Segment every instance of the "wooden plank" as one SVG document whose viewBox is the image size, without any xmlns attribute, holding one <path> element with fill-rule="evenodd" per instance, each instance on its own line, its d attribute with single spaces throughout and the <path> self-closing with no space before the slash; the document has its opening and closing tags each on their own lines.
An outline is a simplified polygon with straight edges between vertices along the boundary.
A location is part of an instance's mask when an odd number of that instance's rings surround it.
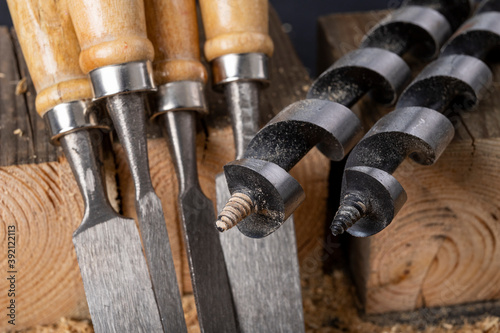
<svg viewBox="0 0 500 333">
<path fill-rule="evenodd" d="M 34 162 L 34 151 L 32 143 L 31 127 L 28 114 L 26 95 L 21 93 L 16 93 L 16 89 L 23 78 L 19 71 L 19 67 L 12 40 L 9 30 L 5 27 L 0 27 L 0 50 L 2 50 L 2 54 L 0 58 L 0 99 L 2 102 L 0 104 L 0 166 L 30 163 Z"/>
<path fill-rule="evenodd" d="M 500 227 L 500 208 L 497 201 L 500 196 L 500 179 L 498 171 L 500 160 L 500 116 L 498 84 L 494 85 L 476 111 L 462 114 L 452 120 L 457 124 L 455 138 L 437 163 L 429 168 L 407 160 L 395 174 L 408 194 L 408 201 L 389 227 L 371 238 L 351 239 L 350 262 L 356 284 L 366 313 L 371 314 L 413 310 L 418 308 L 441 306 L 500 299 Z M 319 19 L 319 34 L 322 53 L 322 64 L 331 63 L 351 48 L 346 46 L 358 45 L 361 36 L 380 14 L 376 12 L 326 16 Z M 357 105 L 366 129 L 391 109 L 376 106 L 367 98 Z M 500 66 L 493 66 L 494 78 L 500 77 Z"/>
<path fill-rule="evenodd" d="M 56 161 L 58 156 L 57 148 L 49 143 L 50 137 L 45 122 L 37 113 L 35 105 L 36 92 L 33 84 L 24 58 L 15 32 L 12 28 L 11 34 L 14 45 L 17 62 L 21 78 L 26 78 L 26 90 L 23 94 L 25 99 L 25 104 L 27 108 L 28 117 L 30 124 L 31 139 L 33 147 L 34 153 L 32 157 L 35 163 L 42 163 Z"/>
</svg>

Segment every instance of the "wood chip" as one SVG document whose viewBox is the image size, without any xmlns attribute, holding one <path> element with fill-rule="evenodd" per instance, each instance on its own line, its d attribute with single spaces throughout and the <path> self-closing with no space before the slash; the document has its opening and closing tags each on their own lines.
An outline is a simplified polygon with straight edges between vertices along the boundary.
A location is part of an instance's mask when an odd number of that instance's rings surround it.
<svg viewBox="0 0 500 333">
<path fill-rule="evenodd" d="M 496 328 L 495 332 L 497 332 L 500 328 L 499 321 L 500 323 L 500 318 L 496 317 L 487 317 L 482 323 L 481 328 L 482 328 L 484 332 L 489 332 L 493 329 Z"/>
<path fill-rule="evenodd" d="M 27 90 L 27 82 L 26 78 L 22 78 L 17 84 L 15 91 L 15 94 L 18 95 L 24 94 Z"/>
</svg>

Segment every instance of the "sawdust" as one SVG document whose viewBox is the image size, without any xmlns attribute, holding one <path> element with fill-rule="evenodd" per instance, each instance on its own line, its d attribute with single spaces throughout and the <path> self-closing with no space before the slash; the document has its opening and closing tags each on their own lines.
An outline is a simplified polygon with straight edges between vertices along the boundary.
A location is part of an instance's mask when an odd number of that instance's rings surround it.
<svg viewBox="0 0 500 333">
<path fill-rule="evenodd" d="M 18 331 L 24 333 L 93 333 L 94 331 L 91 324 L 89 320 L 78 321 L 65 318 L 61 318 L 59 322 L 55 324 L 51 325 L 43 326 L 38 326 L 26 330 Z"/>
<path fill-rule="evenodd" d="M 475 323 L 468 323 L 459 326 L 444 322 L 437 325 L 427 326 L 423 331 L 406 324 L 396 324 L 388 326 L 379 326 L 364 320 L 360 317 L 354 287 L 346 273 L 342 269 L 338 269 L 329 274 L 323 274 L 321 270 L 310 273 L 306 276 L 302 275 L 302 286 L 306 327 L 306 333 L 338 333 L 342 332 L 365 333 L 486 333 L 500 333 L 500 318 L 489 316 Z"/>
<path fill-rule="evenodd" d="M 422 330 L 417 329 L 409 325 L 398 324 L 387 326 L 379 326 L 362 319 L 359 314 L 354 287 L 346 273 L 341 269 L 337 269 L 329 274 L 324 274 L 319 267 L 316 271 L 308 271 L 306 275 L 302 269 L 302 287 L 306 328 L 306 333 L 343 333 L 347 332 L 358 333 L 500 333 L 500 318 L 491 316 L 475 323 L 465 324 L 459 326 L 444 322 L 437 325 L 429 326 Z M 57 324 L 46 326 L 40 326 L 20 332 L 27 333 L 93 333 L 90 321 L 78 321 L 62 318 Z M 183 299 L 183 306 L 186 316 L 188 332 L 195 333 L 200 332 L 196 317 L 195 304 L 193 295 L 185 295 Z"/>
</svg>

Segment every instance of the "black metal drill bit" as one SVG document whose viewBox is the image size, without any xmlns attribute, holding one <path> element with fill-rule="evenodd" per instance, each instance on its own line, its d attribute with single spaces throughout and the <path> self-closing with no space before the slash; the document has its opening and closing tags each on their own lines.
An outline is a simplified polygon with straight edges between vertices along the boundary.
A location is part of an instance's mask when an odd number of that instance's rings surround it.
<svg viewBox="0 0 500 333">
<path fill-rule="evenodd" d="M 347 54 L 336 62 L 315 81 L 310 89 L 306 100 L 296 102 L 282 111 L 261 130 L 249 144 L 243 158 L 225 165 L 225 172 L 228 185 L 233 197 L 220 214 L 227 217 L 229 225 L 238 225 L 239 230 L 247 236 L 259 238 L 270 234 L 279 228 L 304 199 L 303 189 L 287 172 L 315 146 L 332 160 L 340 161 L 362 136 L 361 122 L 348 108 L 369 92 L 376 101 L 390 105 L 396 102 L 398 95 L 410 80 L 411 76 L 410 68 L 402 58 L 404 54 L 411 53 L 421 58 L 428 59 L 438 55 L 440 47 L 471 11 L 472 3 L 466 0 L 454 1 L 407 1 L 404 6 L 382 21 L 365 37 L 360 48 Z M 230 216 L 229 211 L 236 203 L 243 205 L 249 203 L 252 208 Z"/>
<path fill-rule="evenodd" d="M 500 0 L 491 0 L 483 3 L 475 16 L 468 20 L 443 49 L 440 58 L 427 66 L 402 94 L 395 110 L 378 121 L 353 150 L 346 164 L 342 190 L 343 199 L 331 226 L 332 233 L 336 235 L 346 231 L 355 236 L 366 237 L 379 232 L 389 225 L 406 201 L 406 193 L 402 186 L 392 175 L 402 162 L 408 157 L 423 165 L 434 164 L 454 136 L 454 127 L 450 119 L 463 112 L 473 109 L 491 84 L 492 74 L 486 62 L 497 61 L 500 44 Z"/>
</svg>

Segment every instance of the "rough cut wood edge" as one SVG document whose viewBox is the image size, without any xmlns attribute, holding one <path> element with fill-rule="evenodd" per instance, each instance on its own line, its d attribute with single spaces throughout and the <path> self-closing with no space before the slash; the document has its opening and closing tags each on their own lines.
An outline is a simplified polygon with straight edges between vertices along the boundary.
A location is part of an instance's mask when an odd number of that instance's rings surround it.
<svg viewBox="0 0 500 333">
<path fill-rule="evenodd" d="M 408 192 L 408 201 L 390 226 L 382 232 L 370 238 L 352 239 L 350 262 L 356 284 L 366 313 L 371 314 L 413 310 L 417 308 L 441 306 L 500 299 L 500 224 L 499 219 L 500 177 L 498 172 L 500 160 L 500 97 L 498 93 L 500 73 L 500 67 L 494 66 L 495 83 L 489 94 L 474 112 L 463 114 L 453 119 L 457 126 L 456 137 L 435 166 L 427 167 L 408 161 L 394 174 Z M 326 16 L 319 19 L 319 31 L 322 66 L 333 61 L 359 43 L 361 37 L 381 15 L 377 12 Z M 391 109 L 376 107 L 366 98 L 360 104 L 359 111 L 367 128 Z"/>
<path fill-rule="evenodd" d="M 16 327 L 12 327 L 4 320 L 0 321 L 0 331 L 25 328 L 41 324 L 51 324 L 63 316 L 75 318 L 88 318 L 88 311 L 83 288 L 72 241 L 72 234 L 80 222 L 83 212 L 82 200 L 69 166 L 66 161 L 5 167 L 0 167 L 0 239 L 5 240 L 2 244 L 7 245 L 7 226 L 14 225 L 16 229 L 16 265 L 17 273 L 15 297 L 17 313 Z M 10 298 L 7 297 L 8 281 L 3 277 L 0 281 L 0 289 L 6 292 L 0 296 L 0 303 L 5 310 Z M 7 261 L 7 248 L 0 252 L 0 261 L 2 270 L 6 275 Z M 4 318 L 6 312 L 2 310 Z"/>
</svg>

